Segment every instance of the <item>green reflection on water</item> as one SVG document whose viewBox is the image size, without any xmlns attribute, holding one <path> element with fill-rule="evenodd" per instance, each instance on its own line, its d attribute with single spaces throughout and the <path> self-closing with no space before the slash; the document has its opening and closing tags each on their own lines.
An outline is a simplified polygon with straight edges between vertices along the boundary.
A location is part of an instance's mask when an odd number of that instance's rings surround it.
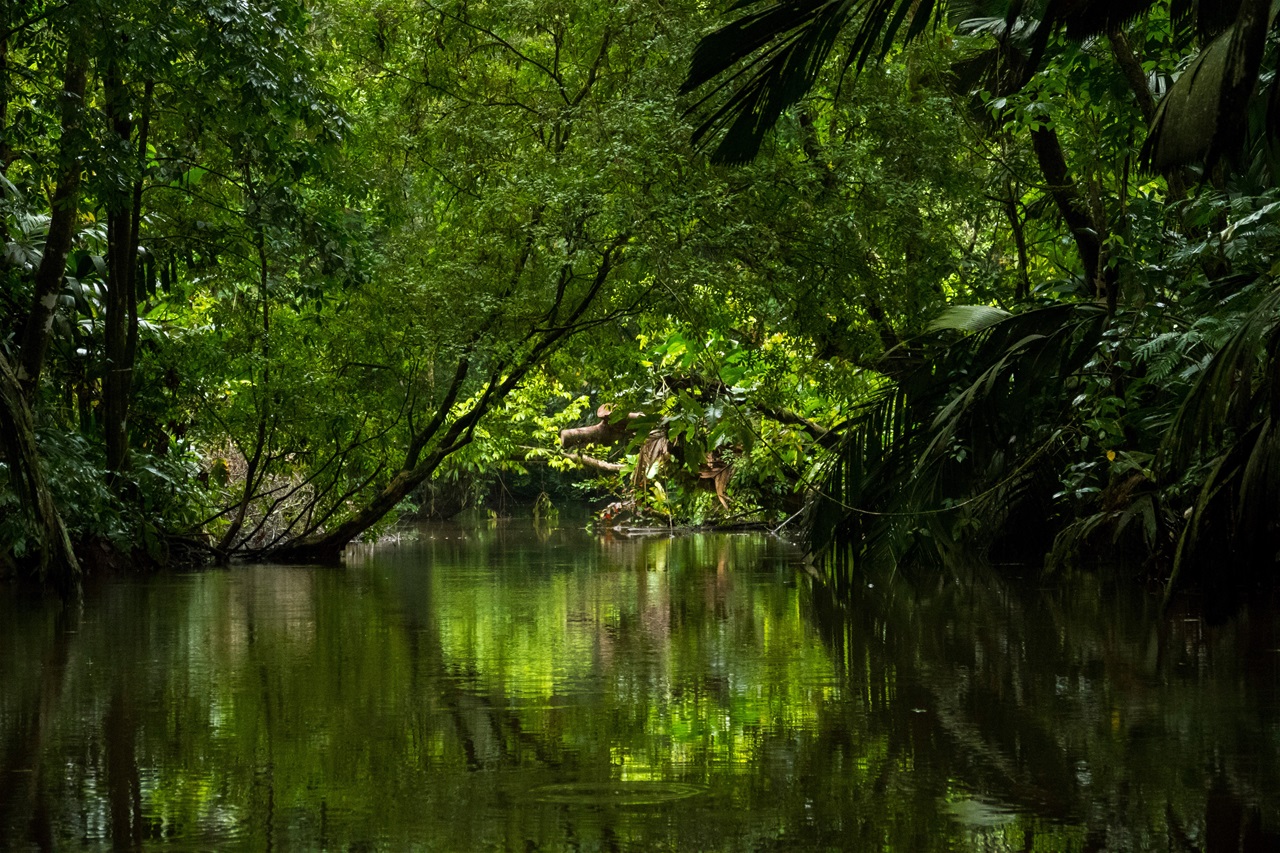
<svg viewBox="0 0 1280 853">
<path fill-rule="evenodd" d="M 1188 612 L 1162 618 L 1147 601 L 1079 584 L 1071 592 L 1018 589 L 987 575 L 877 578 L 836 606 L 802 580 L 784 546 L 754 535 L 616 540 L 510 524 L 433 528 L 421 541 L 366 551 L 341 570 L 260 566 L 106 584 L 73 610 L 5 599 L 0 615 L 0 846 L 67 847 L 482 849 L 1250 850 L 1274 847 L 1279 789 L 1276 622 L 1266 609 L 1213 629 Z"/>
</svg>

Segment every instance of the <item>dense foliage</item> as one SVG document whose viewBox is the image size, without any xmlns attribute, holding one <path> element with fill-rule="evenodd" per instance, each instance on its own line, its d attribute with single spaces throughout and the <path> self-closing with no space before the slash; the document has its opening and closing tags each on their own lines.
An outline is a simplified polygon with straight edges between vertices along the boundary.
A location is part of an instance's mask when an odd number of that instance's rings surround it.
<svg viewBox="0 0 1280 853">
<path fill-rule="evenodd" d="M 1276 45 L 1265 3 L 754 2 L 722 19 L 701 4 L 298 0 L 42 0 L 0 10 L 0 565 L 70 588 L 86 563 L 160 563 L 197 556 L 327 560 L 407 512 L 444 513 L 515 490 L 542 500 L 568 482 L 640 524 L 759 523 L 801 531 L 843 571 L 862 560 L 979 547 L 1052 563 L 1120 548 L 1161 576 L 1193 577 L 1226 552 L 1246 574 L 1269 572 L 1280 544 L 1276 289 L 1277 198 L 1271 111 Z"/>
</svg>

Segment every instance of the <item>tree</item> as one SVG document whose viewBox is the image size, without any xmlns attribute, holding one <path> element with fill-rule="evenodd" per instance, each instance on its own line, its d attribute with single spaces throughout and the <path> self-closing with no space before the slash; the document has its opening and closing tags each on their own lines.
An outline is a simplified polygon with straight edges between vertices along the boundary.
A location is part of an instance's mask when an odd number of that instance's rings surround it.
<svg viewBox="0 0 1280 853">
<path fill-rule="evenodd" d="M 1056 559 L 1107 531 L 1115 542 L 1136 540 L 1172 574 L 1218 545 L 1242 554 L 1274 553 L 1275 527 L 1249 510 L 1273 498 L 1260 472 L 1271 469 L 1268 383 L 1251 369 L 1276 316 L 1254 258 L 1254 241 L 1270 239 L 1252 226 L 1266 216 L 1274 177 L 1266 166 L 1270 143 L 1261 132 L 1273 83 L 1256 89 L 1273 60 L 1263 47 L 1272 22 L 1264 3 L 1225 4 L 1057 3 L 1001 5 L 958 25 L 959 32 L 986 34 L 990 48 L 956 67 L 961 92 L 979 96 L 999 135 L 1030 147 L 1042 186 L 1075 244 L 1085 292 L 1105 304 L 1105 319 L 1090 304 L 1071 304 L 1071 287 L 1053 288 L 1064 303 L 1013 315 L 977 305 L 945 315 L 919 351 L 924 358 L 866 402 L 820 483 L 811 527 L 819 544 L 833 542 L 858 557 L 886 544 L 900 556 L 922 526 L 936 544 L 974 527 L 996 538 L 1038 517 L 1057 535 Z M 749 12 L 702 40 L 684 91 L 719 82 L 696 106 L 707 111 L 697 138 L 719 140 L 713 158 L 736 163 L 756 155 L 767 130 L 816 83 L 830 55 L 851 69 L 886 55 L 902 27 L 907 42 L 920 38 L 941 15 L 934 3 L 748 3 Z M 1205 185 L 1185 209 L 1153 205 L 1151 184 L 1134 192 L 1138 145 L 1144 161 L 1166 174 L 1170 201 L 1185 196 L 1187 163 L 1219 187 L 1230 181 L 1242 196 L 1233 217 Z M 1197 35 L 1202 49 L 1185 57 L 1185 71 L 1170 67 L 1179 54 L 1149 40 L 1168 15 L 1170 32 Z M 1029 268 L 1027 198 L 1010 194 L 1008 210 L 1022 268 Z M 1077 39 L 1107 35 L 1111 72 L 1092 64 L 1097 42 L 1076 47 Z M 1208 359 L 1176 376 L 1169 367 L 1203 345 Z M 1147 69 L 1173 83 L 1155 105 Z M 1107 91 L 1105 73 L 1124 84 L 1130 104 Z M 1202 252 L 1215 235 L 1228 243 L 1213 260 Z M 1233 332 L 1209 341 L 1202 333 L 1209 326 Z M 1085 103 L 1070 104 L 1072 91 L 1090 91 Z M 1175 430 L 1162 451 L 1163 425 L 1173 422 Z"/>
<path fill-rule="evenodd" d="M 141 316 L 157 307 L 156 291 L 161 277 L 169 291 L 178 270 L 175 247 L 193 243 L 156 227 L 175 221 L 159 200 L 166 191 L 190 186 L 190 152 L 201 150 L 201 126 L 239 127 L 254 150 L 277 150 L 282 139 L 298 147 L 297 129 L 311 116 L 321 119 L 323 99 L 307 89 L 308 70 L 295 38 L 306 26 L 299 6 L 273 3 L 258 11 L 237 3 L 179 4 L 164 7 L 86 0 L 37 8 L 21 20 L 4 20 L 4 144 L 6 233 L 11 237 L 4 268 L 7 302 L 4 325 L 14 332 L 14 362 L 32 417 L 8 419 L 20 434 L 25 423 L 61 444 L 68 435 L 92 440 L 76 447 L 97 448 L 75 462 L 92 468 L 97 452 L 122 508 L 109 513 L 125 525 L 107 522 L 85 494 L 72 495 L 70 511 L 93 519 L 97 530 L 77 530 L 85 539 L 110 533 L 121 541 L 156 541 L 125 526 L 156 527 L 147 515 L 156 498 L 146 486 L 158 470 L 149 457 L 136 473 L 131 471 L 130 450 L 140 439 L 149 453 L 168 453 L 168 443 L 156 437 L 158 410 L 131 429 L 140 351 L 158 347 L 167 330 Z M 214 94 L 212 80 L 237 88 L 236 97 L 201 102 L 197 93 Z M 32 553 L 57 552 L 57 539 L 27 544 Z M 14 466 L 33 464 L 39 454 L 13 454 Z M 39 77 L 53 67 L 61 71 L 55 88 Z M 37 432 L 15 438 L 26 448 L 37 446 Z M 37 482 L 36 472 L 15 470 L 19 481 Z M 158 485 L 167 491 L 173 481 L 163 474 Z M 52 188 L 46 204 L 39 198 L 44 187 Z M 54 493 L 68 485 L 52 480 Z"/>
<path fill-rule="evenodd" d="M 685 212 L 679 176 L 690 154 L 672 127 L 672 86 L 678 54 L 639 50 L 674 38 L 658 14 L 638 8 L 579 10 L 572 21 L 557 18 L 552 7 L 475 9 L 445 4 L 424 24 L 414 10 L 385 5 L 371 21 L 365 10 L 337 7 L 325 25 L 333 37 L 351 45 L 353 60 L 341 72 L 355 124 L 368 129 L 350 142 L 348 162 L 365 167 L 362 204 L 371 237 L 381 243 L 364 280 L 331 302 L 304 307 L 289 322 L 296 338 L 278 337 L 272 357 L 273 383 L 291 385 L 294 368 L 309 371 L 305 392 L 325 387 L 324 399 L 293 399 L 289 427 L 268 426 L 266 463 L 246 496 L 252 507 L 243 533 L 223 540 L 227 548 L 284 560 L 334 559 L 348 542 L 380 522 L 449 458 L 473 441 L 482 422 L 568 340 L 635 312 L 652 290 L 665 235 Z"/>
</svg>

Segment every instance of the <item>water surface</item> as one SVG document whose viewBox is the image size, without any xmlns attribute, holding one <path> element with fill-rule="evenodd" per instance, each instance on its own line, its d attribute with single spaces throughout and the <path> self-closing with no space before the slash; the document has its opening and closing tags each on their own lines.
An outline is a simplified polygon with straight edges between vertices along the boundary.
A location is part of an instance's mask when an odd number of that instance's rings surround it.
<svg viewBox="0 0 1280 853">
<path fill-rule="evenodd" d="M 866 577 L 838 605 L 813 584 L 787 545 L 757 534 L 619 539 L 513 521 L 425 529 L 422 538 L 360 552 L 343 569 L 254 566 L 103 583 L 73 609 L 5 596 L 0 602 L 0 847 L 39 849 L 676 850 L 1096 850 L 1280 850 L 1280 631 L 1271 602 L 1260 600 L 1224 624 L 1206 624 L 1191 601 L 1162 612 L 1156 597 L 1089 578 L 1033 586 L 980 570 Z"/>
</svg>

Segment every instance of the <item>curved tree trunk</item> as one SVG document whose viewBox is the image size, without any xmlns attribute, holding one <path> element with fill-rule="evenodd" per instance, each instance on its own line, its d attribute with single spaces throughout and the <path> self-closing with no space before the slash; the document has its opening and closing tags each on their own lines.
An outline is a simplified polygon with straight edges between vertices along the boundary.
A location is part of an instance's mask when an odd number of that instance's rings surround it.
<svg viewBox="0 0 1280 853">
<path fill-rule="evenodd" d="M 1071 233 L 1084 269 L 1085 279 L 1094 290 L 1096 296 L 1107 298 L 1110 306 L 1114 307 L 1114 274 L 1106 269 L 1101 236 L 1104 232 L 1103 224 L 1095 221 L 1079 191 L 1077 183 L 1069 168 L 1058 135 L 1051 124 L 1031 130 L 1033 150 L 1050 194 L 1061 216 Z"/>
<path fill-rule="evenodd" d="M 268 552 L 270 560 L 286 563 L 337 563 L 347 545 L 382 519 L 416 488 L 428 479 L 438 465 L 438 460 L 436 464 L 398 472 L 382 490 L 353 516 L 331 530 L 319 535 L 294 541 Z"/>
<path fill-rule="evenodd" d="M 622 233 L 614 238 L 598 259 L 590 285 L 567 309 L 564 290 L 559 292 L 546 316 L 552 327 L 529 331 L 525 341 L 529 348 L 503 365 L 496 365 L 488 377 L 476 402 L 460 413 L 445 427 L 470 371 L 470 359 L 466 356 L 460 358 L 453 381 L 432 421 L 415 435 L 409 445 L 401 468 L 373 498 L 350 517 L 330 530 L 309 535 L 253 555 L 283 562 L 338 562 L 346 545 L 374 526 L 418 487 L 433 475 L 446 458 L 471 442 L 477 425 L 494 406 L 501 403 L 564 340 L 593 324 L 584 318 L 609 280 L 630 238 L 630 233 Z"/>
<path fill-rule="evenodd" d="M 32 416 L 17 378 L 5 356 L 0 352 L 0 434 L 9 468 L 11 482 L 25 511 L 38 533 L 36 575 L 41 582 L 50 581 L 64 592 L 73 591 L 79 584 L 80 567 L 74 554 L 66 531 L 40 467 Z"/>
</svg>

